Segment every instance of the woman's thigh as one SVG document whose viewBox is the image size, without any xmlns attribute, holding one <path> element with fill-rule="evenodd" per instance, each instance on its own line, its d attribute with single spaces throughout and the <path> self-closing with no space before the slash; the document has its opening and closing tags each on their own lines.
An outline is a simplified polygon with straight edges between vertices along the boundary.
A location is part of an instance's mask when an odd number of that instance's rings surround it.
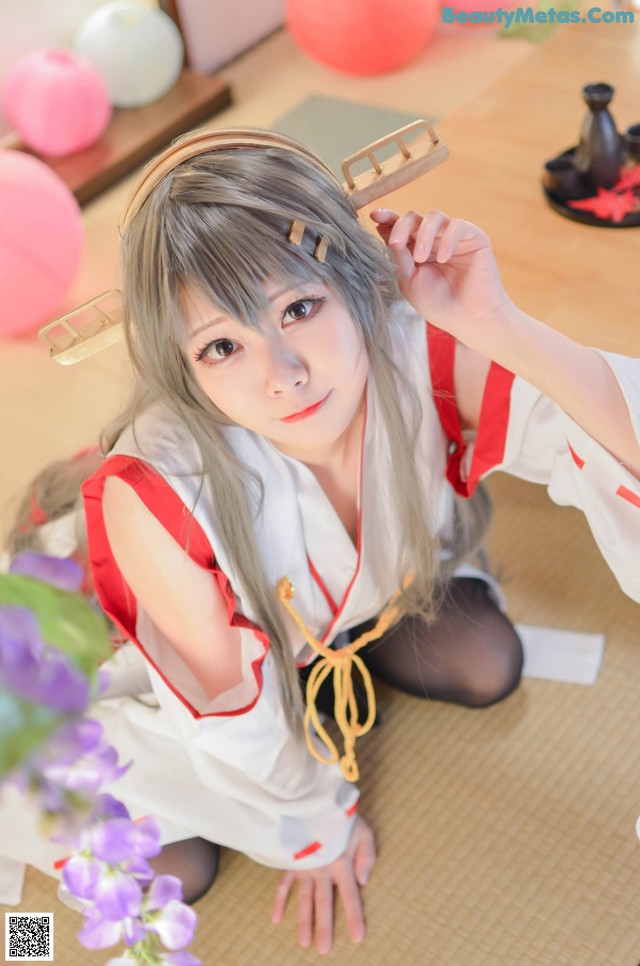
<svg viewBox="0 0 640 966">
<path fill-rule="evenodd" d="M 500 700 L 513 691 L 519 682 L 523 660 L 522 645 L 512 624 L 491 599 L 486 582 L 479 579 L 454 577 L 449 584 L 436 617 L 431 623 L 415 617 L 406 617 L 380 640 L 373 642 L 360 652 L 369 670 L 377 677 L 398 689 L 417 696 L 449 701 L 469 706 L 483 707 Z"/>
</svg>

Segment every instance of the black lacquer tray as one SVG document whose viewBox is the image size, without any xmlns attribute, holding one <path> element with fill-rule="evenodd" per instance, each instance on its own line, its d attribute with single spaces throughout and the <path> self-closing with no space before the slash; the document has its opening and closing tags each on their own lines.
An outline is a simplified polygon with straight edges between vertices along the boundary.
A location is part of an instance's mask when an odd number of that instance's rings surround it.
<svg viewBox="0 0 640 966">
<path fill-rule="evenodd" d="M 570 207 L 567 197 L 551 191 L 542 183 L 543 192 L 548 203 L 557 213 L 577 222 L 598 227 L 621 228 L 636 227 L 640 226 L 640 210 L 627 213 L 620 221 L 598 217 L 593 211 Z M 558 155 L 552 160 L 573 159 L 578 147 L 572 147 Z M 579 199 L 584 200 L 590 197 L 595 197 L 595 193 L 585 190 L 584 195 L 580 194 Z M 635 189 L 636 196 L 640 199 L 640 188 Z"/>
</svg>

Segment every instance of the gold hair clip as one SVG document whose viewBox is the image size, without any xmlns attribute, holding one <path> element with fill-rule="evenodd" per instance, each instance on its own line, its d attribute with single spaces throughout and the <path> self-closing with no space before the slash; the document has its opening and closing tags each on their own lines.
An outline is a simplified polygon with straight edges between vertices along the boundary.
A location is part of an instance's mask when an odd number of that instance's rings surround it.
<svg viewBox="0 0 640 966">
<path fill-rule="evenodd" d="M 304 222 L 299 219 L 294 219 L 291 226 L 288 236 L 288 241 L 295 245 L 301 245 L 306 227 Z"/>
<path fill-rule="evenodd" d="M 288 236 L 288 241 L 297 246 L 302 244 L 306 227 L 305 223 L 299 219 L 293 219 Z M 322 236 L 318 236 L 314 251 L 314 258 L 318 261 L 322 263 L 326 260 L 329 244 L 326 238 Z"/>
<path fill-rule="evenodd" d="M 318 262 L 322 263 L 326 260 L 329 244 L 326 238 L 322 236 L 319 236 L 314 250 L 314 257 Z"/>
<path fill-rule="evenodd" d="M 341 186 L 354 205 L 358 209 L 414 180 L 443 162 L 448 156 L 448 148 L 426 120 L 417 120 L 385 137 L 377 140 L 345 160 L 341 165 L 345 181 Z M 180 138 L 145 167 L 126 207 L 120 226 L 122 235 L 148 197 L 161 180 L 182 162 L 202 154 L 229 148 L 258 147 L 278 147 L 287 149 L 303 157 L 337 180 L 325 163 L 302 144 L 282 134 L 249 128 L 194 132 Z M 119 305 L 109 314 L 98 307 L 117 292 L 111 291 L 99 296 L 72 312 L 43 327 L 38 334 L 50 347 L 51 358 L 62 364 L 76 363 L 123 338 Z M 306 226 L 302 220 L 294 219 L 288 237 L 291 244 L 301 244 Z M 313 256 L 320 262 L 324 262 L 328 251 L 328 239 L 318 236 Z M 98 317 L 88 324 L 79 324 L 76 317 L 92 308 L 96 310 Z M 358 161 L 367 158 L 371 168 L 356 176 L 352 175 L 352 168 Z M 381 162 L 376 152 L 389 145 L 395 145 L 398 151 Z M 50 333 L 58 328 L 61 339 L 54 339 Z"/>
</svg>

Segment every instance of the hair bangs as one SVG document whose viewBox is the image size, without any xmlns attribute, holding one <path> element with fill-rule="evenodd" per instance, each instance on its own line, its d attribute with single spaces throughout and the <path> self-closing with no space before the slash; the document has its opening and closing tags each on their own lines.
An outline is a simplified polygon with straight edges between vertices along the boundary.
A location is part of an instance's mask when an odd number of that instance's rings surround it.
<svg viewBox="0 0 640 966">
<path fill-rule="evenodd" d="M 193 288 L 226 315 L 250 327 L 259 327 L 269 304 L 264 283 L 272 282 L 295 286 L 302 282 L 320 280 L 340 291 L 343 287 L 332 263 L 340 255 L 334 249 L 344 247 L 343 241 L 332 226 L 320 226 L 319 230 L 307 227 L 300 245 L 288 240 L 294 216 L 285 219 L 277 212 L 254 211 L 245 207 L 201 204 L 182 206 L 175 214 L 181 225 L 172 225 L 168 235 L 179 242 L 173 244 L 172 259 L 176 270 L 175 287 L 177 291 Z M 330 254 L 325 264 L 314 257 L 318 238 L 329 237 Z M 186 326 L 181 334 L 187 336 Z"/>
</svg>

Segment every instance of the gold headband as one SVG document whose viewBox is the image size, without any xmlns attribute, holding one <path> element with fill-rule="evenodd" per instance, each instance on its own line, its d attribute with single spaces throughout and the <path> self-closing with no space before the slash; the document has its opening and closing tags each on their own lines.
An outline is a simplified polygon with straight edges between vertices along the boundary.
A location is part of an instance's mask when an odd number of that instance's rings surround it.
<svg viewBox="0 0 640 966">
<path fill-rule="evenodd" d="M 124 211 L 120 225 L 121 234 L 125 233 L 133 219 L 149 196 L 160 182 L 180 164 L 197 156 L 227 149 L 258 148 L 280 147 L 301 156 L 315 165 L 336 181 L 334 174 L 315 154 L 293 139 L 281 134 L 250 128 L 240 128 L 215 131 L 197 131 L 179 138 L 160 154 L 153 159 L 143 170 Z"/>
<path fill-rule="evenodd" d="M 449 151 L 428 121 L 418 120 L 372 143 L 343 161 L 342 170 L 346 182 L 341 186 L 357 210 L 410 182 L 445 161 Z M 341 184 L 325 163 L 302 144 L 282 134 L 248 128 L 213 131 L 197 131 L 180 138 L 152 160 L 143 170 L 122 216 L 120 230 L 124 234 L 144 203 L 162 179 L 183 162 L 217 150 L 251 148 L 283 148 L 299 155 Z M 38 335 L 50 348 L 50 357 L 61 364 L 71 364 L 93 354 L 120 339 L 123 335 L 118 308 L 109 314 L 99 307 L 105 296 L 98 296 L 79 308 L 43 326 Z M 306 226 L 298 219 L 293 219 L 288 238 L 292 244 L 301 244 Z M 314 253 L 317 261 L 324 261 L 328 248 L 326 239 L 318 237 Z M 397 152 L 383 162 L 379 160 L 376 153 L 388 145 L 395 145 Z M 353 176 L 352 166 L 366 158 L 372 166 L 362 174 Z M 79 320 L 86 316 L 85 322 L 80 327 Z"/>
</svg>

